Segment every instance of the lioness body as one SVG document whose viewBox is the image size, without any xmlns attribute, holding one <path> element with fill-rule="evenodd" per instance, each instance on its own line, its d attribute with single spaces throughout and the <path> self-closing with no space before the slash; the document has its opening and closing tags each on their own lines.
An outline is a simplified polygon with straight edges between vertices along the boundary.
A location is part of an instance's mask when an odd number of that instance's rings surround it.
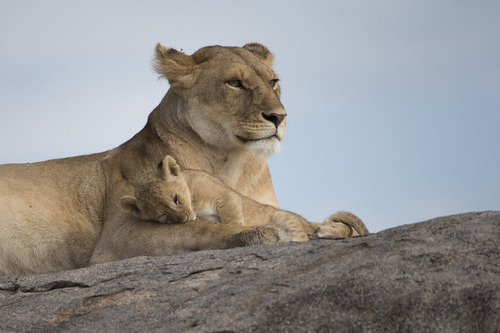
<svg viewBox="0 0 500 333">
<path fill-rule="evenodd" d="M 14 273 L 19 274 L 28 274 L 87 265 L 92 254 L 102 226 L 105 196 L 105 181 L 102 168 L 97 155 L 86 157 L 74 158 L 22 165 L 0 165 L 0 274 Z"/>
<path fill-rule="evenodd" d="M 181 167 L 205 171 L 240 193 L 262 203 L 278 206 L 265 158 L 277 150 L 285 130 L 284 117 L 286 113 L 280 101 L 276 75 L 271 68 L 272 56 L 266 48 L 258 44 L 250 44 L 242 48 L 210 47 L 201 49 L 191 56 L 157 45 L 155 69 L 169 80 L 171 87 L 157 108 L 150 114 L 146 126 L 129 141 L 112 150 L 97 154 L 23 165 L 12 164 L 0 166 L 0 274 L 33 274 L 68 269 L 141 255 L 165 255 L 204 249 L 233 247 L 259 243 L 294 240 L 284 225 L 250 227 L 219 224 L 204 221 L 192 221 L 185 224 L 163 224 L 142 222 L 132 218 L 120 208 L 120 198 L 132 191 L 134 185 L 142 175 L 155 169 L 159 161 L 168 154 L 177 160 Z"/>
</svg>

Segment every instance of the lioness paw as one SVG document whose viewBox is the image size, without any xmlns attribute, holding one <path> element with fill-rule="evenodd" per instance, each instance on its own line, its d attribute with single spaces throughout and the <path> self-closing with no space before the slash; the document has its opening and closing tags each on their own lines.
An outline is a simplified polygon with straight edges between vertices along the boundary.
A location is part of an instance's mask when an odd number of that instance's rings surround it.
<svg viewBox="0 0 500 333">
<path fill-rule="evenodd" d="M 345 238 L 353 236 L 353 229 L 349 226 L 341 222 L 326 221 L 314 231 L 314 235 L 319 238 L 324 237 L 338 237 Z"/>
</svg>

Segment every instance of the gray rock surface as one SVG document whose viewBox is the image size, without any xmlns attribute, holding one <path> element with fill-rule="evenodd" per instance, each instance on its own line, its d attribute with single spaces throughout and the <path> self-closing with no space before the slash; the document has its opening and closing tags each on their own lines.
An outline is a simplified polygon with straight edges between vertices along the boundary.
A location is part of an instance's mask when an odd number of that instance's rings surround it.
<svg viewBox="0 0 500 333">
<path fill-rule="evenodd" d="M 32 276 L 0 276 L 0 332 L 72 331 L 87 332 L 359 332 L 500 332 L 500 212 L 484 212 L 449 216 L 387 230 L 368 236 L 349 239 L 323 239 L 302 243 L 263 245 L 221 251 L 205 251 L 184 255 L 157 258 L 141 257 L 70 271 Z"/>
</svg>

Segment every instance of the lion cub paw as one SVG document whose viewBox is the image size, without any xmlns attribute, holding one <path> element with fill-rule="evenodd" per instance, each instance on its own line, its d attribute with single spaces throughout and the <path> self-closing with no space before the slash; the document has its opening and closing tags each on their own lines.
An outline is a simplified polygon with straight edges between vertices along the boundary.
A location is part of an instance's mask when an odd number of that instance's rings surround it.
<svg viewBox="0 0 500 333">
<path fill-rule="evenodd" d="M 364 223 L 357 216 L 353 214 L 348 212 L 343 211 L 335 213 L 329 217 L 313 232 L 316 237 L 343 237 L 343 238 L 361 235 L 368 235 L 369 232 Z"/>
<path fill-rule="evenodd" d="M 302 221 L 300 217 L 285 211 L 279 211 L 273 214 L 271 223 L 268 225 L 276 229 L 277 229 L 280 241 L 281 242 L 301 242 L 308 241 L 310 238 L 308 234 L 311 231 L 306 228 L 310 225 Z"/>
</svg>

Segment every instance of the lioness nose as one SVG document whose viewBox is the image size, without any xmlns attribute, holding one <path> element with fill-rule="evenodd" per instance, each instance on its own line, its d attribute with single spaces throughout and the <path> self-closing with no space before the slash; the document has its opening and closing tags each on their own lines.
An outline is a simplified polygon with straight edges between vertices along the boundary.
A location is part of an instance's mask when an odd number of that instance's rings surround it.
<svg viewBox="0 0 500 333">
<path fill-rule="evenodd" d="M 262 117 L 266 120 L 272 122 L 277 127 L 280 125 L 286 116 L 286 114 L 282 114 L 272 113 L 269 115 L 262 113 Z"/>
</svg>

